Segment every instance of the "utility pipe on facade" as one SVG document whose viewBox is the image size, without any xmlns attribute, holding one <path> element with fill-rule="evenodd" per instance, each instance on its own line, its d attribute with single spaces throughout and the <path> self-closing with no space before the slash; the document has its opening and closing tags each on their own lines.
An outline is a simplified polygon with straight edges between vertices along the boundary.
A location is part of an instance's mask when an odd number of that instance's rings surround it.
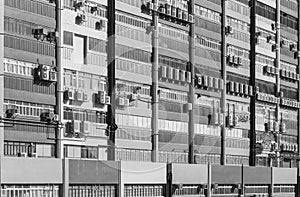
<svg viewBox="0 0 300 197">
<path fill-rule="evenodd" d="M 252 0 L 248 3 L 250 3 L 250 10 L 251 8 L 250 15 L 250 66 L 250 81 L 249 85 L 253 86 L 254 93 L 252 97 L 250 99 L 250 136 L 249 134 L 250 140 L 250 148 L 249 165 L 251 166 L 255 166 L 256 162 L 256 131 L 255 120 L 256 108 L 255 110 L 256 102 L 256 88 L 255 90 L 256 84 L 256 35 L 256 0 Z"/>
<path fill-rule="evenodd" d="M 114 125 L 116 125 L 115 122 L 115 108 L 116 104 L 115 93 L 115 0 L 107 0 L 107 6 L 108 4 L 107 11 L 108 22 L 107 35 L 107 41 L 108 39 L 107 47 L 107 68 L 108 90 L 108 96 L 110 96 L 111 103 L 107 108 L 107 123 L 108 127 L 107 128 L 109 132 L 108 147 L 108 160 L 115 160 L 115 129 L 113 129 Z"/>
<path fill-rule="evenodd" d="M 276 53 L 275 66 L 277 67 L 278 71 L 276 77 L 276 96 L 279 96 L 280 94 L 280 77 L 279 72 L 281 68 L 280 61 L 280 42 L 281 38 L 280 33 L 280 0 L 276 0 L 276 19 L 275 23 L 276 35 L 276 45 L 275 43 L 276 49 L 275 47 Z M 279 123 L 281 119 L 280 118 L 280 104 L 281 103 L 277 102 L 276 107 L 276 113 L 275 118 L 276 116 L 276 121 Z M 278 133 L 276 134 L 277 139 L 278 147 L 280 147 L 280 134 Z M 280 159 L 278 158 L 280 157 L 276 157 L 277 161 L 277 166 L 279 166 Z M 272 162 L 271 163 L 272 165 Z"/>
<path fill-rule="evenodd" d="M 191 107 L 189 110 L 189 122 L 188 127 L 189 131 L 188 141 L 189 151 L 188 160 L 190 164 L 194 164 L 194 105 L 195 89 L 194 91 L 195 85 L 194 86 L 195 80 L 195 75 L 194 68 L 195 60 L 194 62 L 195 56 L 195 26 L 194 22 L 192 22 L 188 25 L 190 25 L 189 38 L 189 63 L 187 67 L 188 70 L 191 74 L 191 81 L 189 85 L 189 93 L 188 100 L 189 104 Z M 194 4 L 195 4 L 194 0 L 190 0 L 189 3 L 189 12 L 193 17 L 195 8 Z"/>
<path fill-rule="evenodd" d="M 221 52 L 222 56 L 222 77 L 224 85 L 224 87 L 221 93 L 221 100 L 220 104 L 221 108 L 221 112 L 223 120 L 219 120 L 224 123 L 221 126 L 221 157 L 220 161 L 221 165 L 226 165 L 226 119 L 225 115 L 226 109 L 226 86 L 227 82 L 226 77 L 227 76 L 226 63 L 227 55 L 226 50 L 227 52 L 226 43 L 226 1 L 221 1 L 222 11 L 222 37 L 222 48 Z"/>
<path fill-rule="evenodd" d="M 152 30 L 152 93 L 151 91 L 152 97 L 152 119 L 151 123 L 152 133 L 152 142 L 151 161 L 153 162 L 157 162 L 158 160 L 159 155 L 158 144 L 158 107 L 159 103 L 158 98 L 158 43 L 159 39 L 158 34 L 158 11 L 157 13 L 158 5 L 158 0 L 152 0 L 153 6 L 154 4 L 154 9 L 152 12 L 152 22 L 151 26 Z"/>
<path fill-rule="evenodd" d="M 300 51 L 300 20 L 300 4 L 298 1 L 298 47 L 298 51 Z M 296 196 L 300 196 L 300 180 L 298 177 L 298 183 L 296 187 Z M 298 128 L 298 135 L 299 133 L 300 125 L 300 108 L 298 111 Z M 300 82 L 298 82 L 298 102 L 300 102 Z M 300 68 L 299 70 L 300 62 L 300 56 L 298 56 L 298 64 L 297 73 L 300 74 Z M 298 136 L 297 141 L 298 147 L 299 147 L 300 144 L 300 136 L 299 134 Z M 300 172 L 300 162 L 298 162 L 297 171 L 298 169 L 298 175 Z M 298 149 L 298 152 L 295 153 L 299 155 L 299 148 Z"/>
<path fill-rule="evenodd" d="M 58 36 L 56 39 L 56 47 L 55 52 L 56 50 L 56 57 L 55 55 L 56 61 L 57 76 L 56 91 L 56 113 L 58 116 L 58 123 L 56 126 L 55 138 L 56 140 L 56 157 L 59 158 L 63 158 L 63 145 L 62 141 L 63 135 L 62 120 L 63 122 L 63 93 L 64 95 L 63 88 L 63 74 L 61 49 L 62 49 L 61 41 L 62 37 L 62 30 L 61 25 L 62 21 L 61 16 L 62 4 L 60 0 L 56 0 L 56 31 Z"/>
</svg>

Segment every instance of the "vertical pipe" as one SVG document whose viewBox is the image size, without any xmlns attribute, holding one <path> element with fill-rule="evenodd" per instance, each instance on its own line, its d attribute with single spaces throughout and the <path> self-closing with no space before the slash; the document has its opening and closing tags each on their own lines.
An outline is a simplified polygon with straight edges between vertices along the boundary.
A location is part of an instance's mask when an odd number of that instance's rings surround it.
<svg viewBox="0 0 300 197">
<path fill-rule="evenodd" d="M 191 73 L 191 82 L 189 85 L 189 92 L 188 101 L 191 106 L 191 109 L 189 109 L 189 117 L 188 130 L 189 128 L 188 145 L 189 150 L 188 159 L 189 163 L 192 164 L 194 163 L 194 98 L 195 94 L 194 92 L 195 74 L 194 70 L 195 58 L 195 25 L 192 21 L 192 23 L 190 23 L 189 40 L 189 61 L 188 68 Z M 195 4 L 194 0 L 190 0 L 189 3 L 189 12 L 193 17 L 194 15 L 194 10 Z"/>
<path fill-rule="evenodd" d="M 206 197 L 211 197 L 212 195 L 211 196 L 211 191 L 212 187 L 211 189 L 212 183 L 212 172 L 211 165 L 209 162 L 208 167 L 208 177 L 207 188 Z"/>
<path fill-rule="evenodd" d="M 254 93 L 250 100 L 250 136 L 249 134 L 250 140 L 250 146 L 249 165 L 251 166 L 255 166 L 256 154 L 255 146 L 256 142 L 256 136 L 255 119 L 256 109 L 255 111 L 256 99 L 256 93 L 255 89 L 256 85 L 256 75 L 255 70 L 256 64 L 255 66 L 256 60 L 256 44 L 255 40 L 256 36 L 256 0 L 251 0 L 250 5 L 250 10 L 251 8 L 250 15 L 250 48 L 251 46 L 250 53 L 250 84 L 253 88 L 254 89 Z"/>
<path fill-rule="evenodd" d="M 272 197 L 274 196 L 274 169 L 275 168 L 271 167 L 271 182 L 269 190 L 269 196 Z"/>
<path fill-rule="evenodd" d="M 300 19 L 300 4 L 298 1 L 298 51 L 300 51 Z M 298 135 L 297 142 L 298 148 L 300 144 L 300 134 L 299 136 L 300 128 L 300 108 L 298 111 Z M 300 179 L 298 175 L 297 177 L 296 194 L 296 196 L 300 196 L 300 187 L 299 189 L 300 183 Z M 300 82 L 298 82 L 298 102 L 300 102 Z M 298 64 L 297 73 L 300 74 L 300 70 L 299 68 L 300 62 L 300 58 L 298 55 Z M 300 162 L 296 162 L 298 163 L 297 168 L 297 173 L 299 176 L 300 170 Z M 299 155 L 299 148 L 297 154 Z"/>
<path fill-rule="evenodd" d="M 63 135 L 61 123 L 63 120 L 63 71 L 61 58 L 62 58 L 61 52 L 62 46 L 61 47 L 62 32 L 62 28 L 61 26 L 62 20 L 61 16 L 62 4 L 60 0 L 56 0 L 56 31 L 58 35 L 56 39 L 56 65 L 57 73 L 56 94 L 56 114 L 58 114 L 58 123 L 56 126 L 55 138 L 56 140 L 56 157 L 59 158 L 63 158 L 63 145 L 62 141 Z"/>
<path fill-rule="evenodd" d="M 151 161 L 153 162 L 157 162 L 158 160 L 158 103 L 158 72 L 158 43 L 159 39 L 158 34 L 158 15 L 157 11 L 158 5 L 158 1 L 156 0 L 152 0 L 155 9 L 152 13 L 152 65 L 152 119 L 151 123 L 152 131 L 152 142 Z"/>
<path fill-rule="evenodd" d="M 276 66 L 279 72 L 280 68 L 281 68 L 280 63 L 280 0 L 276 0 L 276 19 L 275 23 L 276 31 Z M 280 77 L 279 73 L 276 75 L 276 96 L 278 96 L 280 92 Z M 279 122 L 280 120 L 280 106 L 279 101 L 276 105 L 276 121 Z M 280 163 L 279 164 L 280 160 L 279 157 L 276 158 L 277 162 L 277 166 L 279 167 Z M 280 143 L 280 133 L 277 137 L 278 143 Z M 278 144 L 278 147 L 280 147 L 280 144 Z"/>
<path fill-rule="evenodd" d="M 221 51 L 222 57 L 222 77 L 224 85 L 225 88 L 222 90 L 221 95 L 221 114 L 223 114 L 223 120 L 220 120 L 224 123 L 221 126 L 221 159 L 220 161 L 221 165 L 226 165 L 226 119 L 225 115 L 226 107 L 226 86 L 227 82 L 226 77 L 227 73 L 226 68 L 226 54 L 227 56 L 226 49 L 227 51 L 226 44 L 226 1 L 220 1 L 222 2 L 221 7 L 222 5 L 222 30 L 221 34 L 222 32 L 221 38 L 222 36 L 222 47 Z"/>
<path fill-rule="evenodd" d="M 4 69 L 2 65 L 3 65 L 4 51 L 4 1 L 0 1 L 0 66 L 1 64 L 0 73 L 0 117 L 2 118 L 4 115 L 3 111 L 4 93 Z M 4 125 L 3 121 L 0 121 L 0 160 L 4 155 Z M 0 172 L 1 174 L 1 170 L 0 168 Z M 0 161 L 2 161 L 1 159 Z M 1 183 L 0 185 L 1 187 Z"/>
<path fill-rule="evenodd" d="M 107 6 L 108 4 L 107 11 L 108 23 L 107 34 L 107 38 L 108 42 L 107 47 L 107 67 L 108 89 L 108 95 L 111 99 L 111 103 L 108 107 L 107 112 L 107 124 L 109 128 L 108 150 L 108 160 L 115 160 L 115 130 L 111 129 L 111 126 L 115 124 L 115 106 L 116 102 L 115 95 L 115 0 L 107 0 Z"/>
</svg>

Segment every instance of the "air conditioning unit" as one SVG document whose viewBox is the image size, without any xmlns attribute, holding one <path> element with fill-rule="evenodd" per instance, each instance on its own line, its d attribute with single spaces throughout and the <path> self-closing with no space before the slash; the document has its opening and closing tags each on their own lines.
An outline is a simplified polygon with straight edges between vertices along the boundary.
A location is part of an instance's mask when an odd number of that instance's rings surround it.
<svg viewBox="0 0 300 197">
<path fill-rule="evenodd" d="M 74 100 L 75 98 L 75 90 L 71 89 L 69 89 L 65 91 L 64 94 L 64 99 L 67 100 Z"/>
<path fill-rule="evenodd" d="M 105 102 L 106 98 L 106 92 L 102 91 L 98 91 L 97 95 L 96 96 L 96 103 L 99 104 L 106 104 L 106 100 Z"/>
<path fill-rule="evenodd" d="M 123 97 L 118 97 L 117 101 L 117 105 L 120 106 L 125 106 L 125 98 Z"/>
<path fill-rule="evenodd" d="M 227 56 L 227 62 L 230 64 L 234 63 L 234 55 L 230 54 Z"/>
<path fill-rule="evenodd" d="M 189 13 L 188 18 L 189 23 L 194 23 L 194 16 L 190 14 Z"/>
<path fill-rule="evenodd" d="M 17 155 L 19 155 L 19 157 L 27 157 L 27 152 L 21 152 Z"/>
<path fill-rule="evenodd" d="M 133 93 L 131 94 L 130 95 L 130 101 L 136 101 L 138 98 L 138 94 Z"/>
<path fill-rule="evenodd" d="M 286 124 L 283 122 L 281 122 L 280 127 L 280 131 L 283 133 L 287 132 L 286 131 Z"/>
<path fill-rule="evenodd" d="M 37 158 L 38 156 L 36 152 L 32 152 L 34 153 L 28 154 L 28 158 L 29 157 Z"/>
<path fill-rule="evenodd" d="M 89 132 L 89 130 L 90 122 L 86 121 L 82 121 L 81 124 L 81 132 L 85 134 L 88 134 Z"/>
<path fill-rule="evenodd" d="M 294 59 L 300 58 L 300 51 L 296 51 L 294 54 Z"/>
<path fill-rule="evenodd" d="M 101 30 L 106 27 L 106 22 L 104 20 L 100 20 L 96 22 L 95 25 L 95 29 L 97 30 Z"/>
<path fill-rule="evenodd" d="M 188 19 L 188 12 L 184 11 L 182 13 L 182 20 L 187 21 Z"/>
<path fill-rule="evenodd" d="M 57 72 L 53 70 L 50 70 L 49 73 L 49 80 L 53 82 L 57 82 Z"/>
<path fill-rule="evenodd" d="M 126 98 L 124 98 L 124 106 L 129 106 L 130 104 L 130 100 Z"/>
<path fill-rule="evenodd" d="M 6 118 L 10 118 L 13 119 L 17 117 L 18 115 L 18 110 L 15 108 L 9 108 L 11 109 L 7 109 L 5 113 L 6 114 Z"/>
<path fill-rule="evenodd" d="M 110 105 L 111 104 L 111 100 L 110 96 L 105 96 L 105 103 L 106 105 Z"/>
<path fill-rule="evenodd" d="M 149 10 L 153 10 L 154 8 L 154 4 L 153 3 L 149 1 L 148 3 L 147 1 L 147 7 Z"/>
<path fill-rule="evenodd" d="M 287 71 L 285 70 L 280 70 L 280 75 L 285 78 L 287 75 Z"/>
<path fill-rule="evenodd" d="M 182 10 L 179 8 L 177 8 L 177 16 L 175 16 L 179 19 L 182 19 Z"/>
<path fill-rule="evenodd" d="M 267 38 L 267 43 L 273 43 L 275 39 L 273 35 L 268 35 Z"/>
<path fill-rule="evenodd" d="M 290 44 L 290 51 L 295 52 L 297 52 L 297 45 L 295 44 Z"/>
<path fill-rule="evenodd" d="M 55 43 L 56 42 L 56 38 L 58 38 L 59 37 L 58 32 L 54 31 L 55 32 L 48 32 L 47 37 L 47 41 L 49 41 L 51 43 Z"/>
<path fill-rule="evenodd" d="M 74 5 L 75 9 L 79 9 L 83 7 L 85 7 L 85 0 L 76 0 L 75 2 L 74 0 Z"/>
<path fill-rule="evenodd" d="M 237 65 L 240 66 L 242 65 L 242 58 L 241 57 L 237 57 Z"/>
<path fill-rule="evenodd" d="M 76 93 L 76 100 L 79 101 L 83 101 L 84 99 L 83 98 L 83 94 L 84 94 L 82 90 L 77 90 Z"/>
<path fill-rule="evenodd" d="M 232 26 L 227 26 L 226 29 L 226 34 L 233 34 L 234 33 L 233 28 Z"/>
<path fill-rule="evenodd" d="M 82 24 L 82 23 L 87 21 L 87 18 L 85 14 L 78 14 L 76 17 L 76 24 Z"/>
<path fill-rule="evenodd" d="M 42 28 L 37 28 L 39 29 L 34 29 L 33 28 L 32 33 L 35 39 L 36 38 L 38 40 L 42 40 L 42 41 L 47 37 L 48 31 L 46 29 Z"/>
<path fill-rule="evenodd" d="M 227 127 L 233 127 L 234 125 L 234 118 L 233 114 L 229 114 L 226 118 L 227 123 Z"/>
<path fill-rule="evenodd" d="M 94 13 L 98 10 L 98 7 L 97 6 L 93 6 L 92 8 L 91 6 L 91 11 L 92 15 Z"/>
<path fill-rule="evenodd" d="M 42 113 L 41 113 L 40 117 L 40 121 L 45 122 L 50 122 L 54 121 L 58 119 L 56 114 L 53 113 L 55 112 L 44 112 Z"/>
<path fill-rule="evenodd" d="M 281 48 L 282 47 L 287 45 L 287 42 L 285 40 L 281 40 L 280 43 Z"/>
<path fill-rule="evenodd" d="M 37 74 L 40 80 L 48 81 L 49 80 L 50 68 L 46 65 L 41 65 L 43 64 L 39 65 L 38 69 L 38 73 Z"/>
<path fill-rule="evenodd" d="M 88 93 L 84 92 L 83 93 L 83 101 L 85 102 L 89 101 Z"/>
<path fill-rule="evenodd" d="M 270 74 L 271 71 L 271 67 L 267 65 L 263 67 L 264 74 Z"/>
<path fill-rule="evenodd" d="M 165 14 L 166 10 L 165 12 L 165 6 L 162 4 L 161 4 L 158 9 L 159 12 L 163 14 Z"/>
</svg>

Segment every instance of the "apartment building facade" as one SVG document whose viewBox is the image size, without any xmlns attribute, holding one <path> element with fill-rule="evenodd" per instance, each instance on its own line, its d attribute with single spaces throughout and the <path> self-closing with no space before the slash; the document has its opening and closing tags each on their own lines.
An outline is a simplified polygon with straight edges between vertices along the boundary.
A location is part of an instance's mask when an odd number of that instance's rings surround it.
<svg viewBox="0 0 300 197">
<path fill-rule="evenodd" d="M 262 1 L 244 0 L 196 0 L 192 6 L 186 0 L 158 1 L 157 14 L 158 48 L 158 108 L 157 119 L 153 117 L 153 27 L 153 9 L 157 8 L 150 1 L 132 0 L 115 0 L 115 21 L 108 21 L 108 2 L 103 0 L 84 1 L 78 0 L 5 0 L 0 2 L 0 62 L 3 66 L 0 75 L 0 85 L 1 147 L 1 187 L 3 196 L 166 196 L 295 196 L 298 192 L 297 181 L 298 177 L 299 143 L 299 72 L 297 67 L 299 59 L 299 2 L 295 0 L 266 0 Z M 107 51 L 109 46 L 107 31 L 115 23 L 115 99 L 109 96 L 109 84 Z M 117 127 L 113 149 L 115 161 L 108 161 L 110 150 L 109 132 L 106 121 L 112 104 L 115 108 L 114 116 Z M 155 163 L 153 157 L 154 138 L 157 139 L 158 154 Z M 153 133 L 153 120 L 157 123 L 158 133 Z M 191 48 L 191 39 L 194 43 Z"/>
</svg>

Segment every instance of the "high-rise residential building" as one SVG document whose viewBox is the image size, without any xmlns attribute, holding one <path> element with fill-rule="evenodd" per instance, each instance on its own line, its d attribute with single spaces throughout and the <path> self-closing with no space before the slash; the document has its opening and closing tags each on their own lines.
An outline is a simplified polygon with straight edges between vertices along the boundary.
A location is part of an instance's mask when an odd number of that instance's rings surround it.
<svg viewBox="0 0 300 197">
<path fill-rule="evenodd" d="M 299 110 L 300 106 L 299 87 L 300 34 L 299 23 L 300 4 L 296 0 L 100 0 L 1 0 L 0 5 L 0 66 L 0 139 L 0 175 L 1 193 L 2 197 L 41 196 L 83 197 L 110 196 L 130 197 L 143 196 L 285 196 L 290 197 L 299 195 L 298 177 L 299 157 Z"/>
</svg>

